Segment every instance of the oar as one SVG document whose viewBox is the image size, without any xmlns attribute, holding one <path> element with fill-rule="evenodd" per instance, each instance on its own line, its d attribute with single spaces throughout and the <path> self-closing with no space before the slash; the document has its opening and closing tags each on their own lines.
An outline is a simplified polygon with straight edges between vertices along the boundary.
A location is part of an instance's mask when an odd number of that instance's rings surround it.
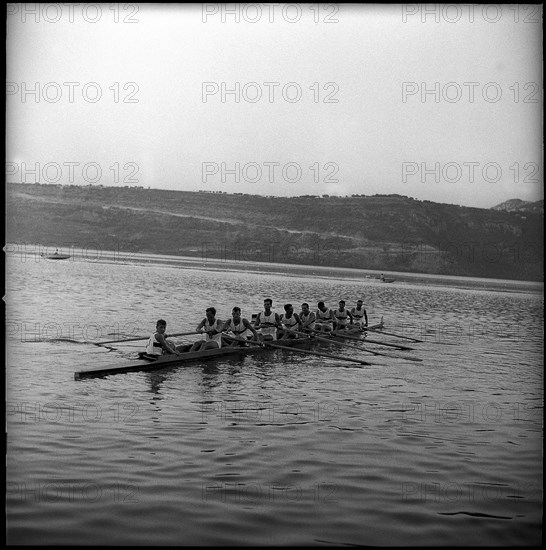
<svg viewBox="0 0 546 550">
<path fill-rule="evenodd" d="M 390 347 L 394 347 L 401 350 L 414 350 L 414 348 L 409 347 L 400 345 L 398 344 L 391 344 L 376 340 L 373 340 L 366 338 L 364 342 L 365 343 L 372 343 L 384 346 Z M 339 337 L 343 337 L 345 336 L 341 336 Z"/>
<path fill-rule="evenodd" d="M 231 336 L 222 332 L 223 336 L 229 339 L 237 341 L 241 341 L 248 345 L 236 349 L 240 350 L 241 352 L 254 350 L 263 349 L 263 344 L 254 340 L 248 340 L 243 338 Z"/>
<path fill-rule="evenodd" d="M 360 360 L 345 357 L 341 356 L 308 350 L 302 350 L 298 348 L 280 345 L 269 341 L 265 341 L 260 344 L 255 344 L 253 340 L 248 340 L 238 337 L 231 336 L 227 334 L 223 333 L 223 336 L 229 339 L 237 341 L 242 341 L 249 344 L 253 344 L 246 348 L 241 349 L 258 349 L 264 346 L 267 346 L 290 351 L 295 351 L 315 355 L 337 359 L 354 362 L 364 365 L 370 365 L 370 363 Z M 308 336 L 307 334 L 304 336 Z"/>
<path fill-rule="evenodd" d="M 150 337 L 149 335 L 145 336 L 141 336 L 128 339 L 119 340 L 115 340 L 99 342 L 90 342 L 96 345 L 100 345 L 112 343 L 121 343 L 142 340 L 146 339 Z M 168 334 L 167 337 L 184 336 L 189 335 L 200 334 L 200 332 L 193 331 L 191 332 Z"/>
<path fill-rule="evenodd" d="M 424 342 L 421 340 L 401 335 L 388 332 L 385 332 L 382 330 L 375 329 L 370 327 L 368 328 L 364 327 L 363 330 L 366 331 L 374 332 L 386 335 L 400 338 L 409 340 L 415 342 L 420 343 Z"/>
<path fill-rule="evenodd" d="M 373 343 L 378 344 L 389 347 L 394 347 L 401 350 L 414 350 L 414 348 L 409 347 L 395 344 L 391 344 L 380 341 L 375 340 L 371 340 L 367 338 L 363 340 L 359 337 L 341 334 L 335 332 L 330 334 L 334 336 L 358 341 L 362 343 Z"/>
<path fill-rule="evenodd" d="M 294 347 L 280 345 L 270 341 L 264 341 L 265 346 L 280 349 L 308 354 L 337 359 L 346 361 L 355 362 L 364 365 L 370 365 L 370 363 L 361 360 L 330 354 L 308 350 L 304 350 Z"/>
<path fill-rule="evenodd" d="M 246 344 L 254 344 L 254 346 L 263 347 L 263 344 L 256 340 L 250 340 L 239 336 L 235 336 L 229 335 L 226 331 L 222 331 L 222 336 L 233 341 L 237 341 L 242 342 Z"/>
<path fill-rule="evenodd" d="M 417 358 L 394 356 L 366 349 L 361 348 L 355 345 L 349 344 L 342 342 L 329 338 L 320 337 L 315 335 L 313 338 L 320 341 L 328 343 L 332 343 L 340 346 L 349 348 L 363 352 L 370 353 L 377 356 L 385 356 L 385 357 L 402 359 L 411 361 L 422 362 L 422 359 Z M 307 333 L 297 332 L 296 333 L 301 335 L 305 335 Z"/>
</svg>

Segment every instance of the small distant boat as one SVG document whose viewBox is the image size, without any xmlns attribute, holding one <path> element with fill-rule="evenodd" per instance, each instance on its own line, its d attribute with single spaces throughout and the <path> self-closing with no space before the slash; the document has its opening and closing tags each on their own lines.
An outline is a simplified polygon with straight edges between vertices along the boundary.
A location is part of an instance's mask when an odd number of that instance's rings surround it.
<svg viewBox="0 0 546 550">
<path fill-rule="evenodd" d="M 65 260 L 70 258 L 72 256 L 65 254 L 60 254 L 57 249 L 54 254 L 46 254 L 42 253 L 41 256 L 42 257 L 46 259 L 57 260 Z"/>
<path fill-rule="evenodd" d="M 391 278 L 387 278 L 382 274 L 378 277 L 377 277 L 381 282 L 386 283 L 391 283 L 395 281 L 395 279 Z"/>
</svg>

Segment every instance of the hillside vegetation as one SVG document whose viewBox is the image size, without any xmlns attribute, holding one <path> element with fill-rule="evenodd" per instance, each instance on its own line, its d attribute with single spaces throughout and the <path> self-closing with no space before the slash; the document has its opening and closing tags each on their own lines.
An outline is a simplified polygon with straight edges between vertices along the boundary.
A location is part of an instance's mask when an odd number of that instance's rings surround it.
<svg viewBox="0 0 546 550">
<path fill-rule="evenodd" d="M 322 265 L 357 268 L 534 280 L 543 280 L 543 205 L 534 202 L 529 210 L 483 209 L 421 201 L 398 195 L 323 197 L 306 196 L 289 198 L 219 193 L 189 192 L 137 188 L 64 186 L 10 183 L 6 187 L 6 242 L 59 247 L 94 247 L 99 249 L 243 260 Z"/>
</svg>

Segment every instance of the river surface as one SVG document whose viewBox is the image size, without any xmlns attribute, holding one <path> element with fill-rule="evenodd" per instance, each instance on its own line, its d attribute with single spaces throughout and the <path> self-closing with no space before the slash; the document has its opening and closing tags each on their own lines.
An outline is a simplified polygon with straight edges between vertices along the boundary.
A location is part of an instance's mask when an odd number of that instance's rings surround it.
<svg viewBox="0 0 546 550">
<path fill-rule="evenodd" d="M 7 542 L 11 544 L 68 545 L 538 545 L 542 537 L 543 287 L 539 284 L 406 275 L 387 285 L 354 270 L 306 271 L 299 267 L 254 268 L 210 262 L 166 262 L 159 258 L 58 261 L 8 255 L 6 267 L 7 401 Z M 90 343 L 151 334 L 159 317 L 168 321 L 167 334 L 192 330 L 212 304 L 224 320 L 236 304 L 247 318 L 260 310 L 265 297 L 273 298 L 273 309 L 281 313 L 283 304 L 325 301 L 331 307 L 344 298 L 350 308 L 363 297 L 371 324 L 384 317 L 385 331 L 423 341 L 415 342 L 395 336 L 373 334 L 375 341 L 411 345 L 412 351 L 370 344 L 365 347 L 386 354 L 377 356 L 331 344 L 317 349 L 341 356 L 366 359 L 370 365 L 280 350 L 214 360 L 152 372 L 139 372 L 75 381 L 73 372 L 102 365 L 132 362 L 145 341 L 97 346 Z"/>
</svg>

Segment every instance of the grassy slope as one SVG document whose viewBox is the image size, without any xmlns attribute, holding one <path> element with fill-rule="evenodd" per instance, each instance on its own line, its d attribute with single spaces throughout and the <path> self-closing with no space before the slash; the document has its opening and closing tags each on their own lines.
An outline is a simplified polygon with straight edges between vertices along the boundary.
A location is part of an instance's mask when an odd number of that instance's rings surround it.
<svg viewBox="0 0 546 550">
<path fill-rule="evenodd" d="M 421 201 L 395 195 L 366 197 L 303 197 L 287 198 L 120 188 L 7 184 L 6 241 L 61 246 L 91 247 L 112 250 L 148 252 L 295 263 L 332 265 L 382 270 L 392 270 L 537 280 L 542 280 L 542 238 L 543 214 L 481 209 Z"/>
</svg>

